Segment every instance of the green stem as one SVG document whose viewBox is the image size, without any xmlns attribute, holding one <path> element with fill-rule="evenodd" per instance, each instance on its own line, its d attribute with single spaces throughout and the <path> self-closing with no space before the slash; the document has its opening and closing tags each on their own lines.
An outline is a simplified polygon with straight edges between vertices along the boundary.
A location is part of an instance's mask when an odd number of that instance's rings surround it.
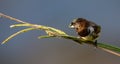
<svg viewBox="0 0 120 64">
<path fill-rule="evenodd" d="M 103 48 L 111 50 L 116 52 L 120 52 L 120 47 L 115 46 L 103 43 L 98 43 L 98 46 Z"/>
<path fill-rule="evenodd" d="M 60 35 L 62 36 L 58 36 L 66 39 L 68 39 L 72 40 L 80 44 L 84 43 L 89 44 L 93 44 L 95 42 L 83 40 L 79 38 L 73 36 L 67 35 L 69 36 L 64 35 Z M 120 47 L 115 46 L 103 43 L 100 43 L 98 42 L 97 46 L 103 48 L 116 52 L 120 52 Z M 44 38 L 49 38 L 54 36 L 44 36 L 46 37 L 41 37 Z"/>
</svg>

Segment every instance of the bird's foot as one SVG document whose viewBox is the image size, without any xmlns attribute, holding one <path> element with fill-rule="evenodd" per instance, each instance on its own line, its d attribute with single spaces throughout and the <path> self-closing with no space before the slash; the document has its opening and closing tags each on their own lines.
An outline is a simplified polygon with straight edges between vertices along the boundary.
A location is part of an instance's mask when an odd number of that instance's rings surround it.
<svg viewBox="0 0 120 64">
<path fill-rule="evenodd" d="M 94 41 L 94 45 L 97 49 L 97 40 Z"/>
</svg>

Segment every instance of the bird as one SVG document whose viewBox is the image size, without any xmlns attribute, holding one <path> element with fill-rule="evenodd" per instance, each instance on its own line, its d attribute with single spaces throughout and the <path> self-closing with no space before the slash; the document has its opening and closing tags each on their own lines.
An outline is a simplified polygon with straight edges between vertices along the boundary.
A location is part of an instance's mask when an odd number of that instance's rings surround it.
<svg viewBox="0 0 120 64">
<path fill-rule="evenodd" d="M 97 47 L 97 38 L 99 37 L 101 30 L 101 26 L 95 23 L 84 18 L 77 18 L 73 19 L 74 20 L 70 23 L 69 27 L 75 29 L 75 30 L 79 36 L 80 39 L 81 37 L 81 39 L 94 42 L 93 44 Z"/>
</svg>

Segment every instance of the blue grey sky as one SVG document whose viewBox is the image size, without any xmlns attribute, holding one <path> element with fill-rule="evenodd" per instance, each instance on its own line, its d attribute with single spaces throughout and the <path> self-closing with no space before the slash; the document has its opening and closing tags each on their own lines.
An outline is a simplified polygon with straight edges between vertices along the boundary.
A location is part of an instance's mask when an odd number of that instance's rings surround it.
<svg viewBox="0 0 120 64">
<path fill-rule="evenodd" d="M 94 22 L 100 25 L 101 25 L 102 29 L 101 35 L 99 39 L 100 42 L 105 42 L 109 44 L 115 45 L 120 47 L 120 28 L 119 30 L 120 24 L 120 5 L 120 1 L 118 0 L 0 0 L 0 12 L 11 16 L 19 19 L 25 21 L 36 24 L 46 25 L 48 26 L 55 27 L 64 31 L 71 35 L 76 36 L 77 36 L 74 30 L 71 29 L 67 27 L 73 19 L 76 18 L 80 17 L 85 18 Z M 119 64 L 120 62 L 120 58 L 111 54 L 110 54 L 98 49 L 94 49 L 94 47 L 93 46 L 85 45 L 80 45 L 74 42 L 69 40 L 53 38 L 49 39 L 37 39 L 37 35 L 38 36 L 45 34 L 43 31 L 32 31 L 27 33 L 17 36 L 4 45 L 3 44 L 0 48 L 0 63 L 3 64 L 52 64 L 81 64 L 114 64 Z M 16 22 L 3 18 L 0 18 L 0 33 L 1 39 L 0 37 L 0 42 L 4 40 L 5 38 L 21 29 L 23 28 L 15 28 L 11 29 L 8 27 L 12 24 L 15 24 Z"/>
</svg>

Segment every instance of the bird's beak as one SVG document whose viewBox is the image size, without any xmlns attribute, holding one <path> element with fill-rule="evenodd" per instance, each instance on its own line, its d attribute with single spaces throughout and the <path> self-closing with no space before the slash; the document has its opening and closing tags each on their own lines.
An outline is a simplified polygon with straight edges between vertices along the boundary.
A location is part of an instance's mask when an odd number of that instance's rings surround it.
<svg viewBox="0 0 120 64">
<path fill-rule="evenodd" d="M 70 28 L 74 29 L 75 27 L 76 19 L 74 19 L 69 26 L 69 28 Z"/>
<path fill-rule="evenodd" d="M 74 29 L 75 27 L 75 26 L 70 24 L 69 27 L 70 28 Z"/>
</svg>

